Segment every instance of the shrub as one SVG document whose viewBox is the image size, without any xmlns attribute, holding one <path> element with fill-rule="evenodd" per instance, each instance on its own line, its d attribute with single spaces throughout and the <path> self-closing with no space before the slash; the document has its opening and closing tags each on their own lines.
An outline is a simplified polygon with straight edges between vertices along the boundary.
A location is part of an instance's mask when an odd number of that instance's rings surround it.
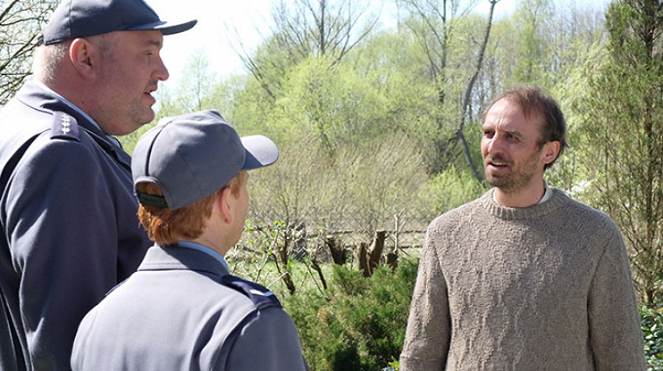
<svg viewBox="0 0 663 371">
<path fill-rule="evenodd" d="M 659 371 L 663 370 L 663 308 L 659 307 L 653 307 L 641 306 L 640 309 L 641 321 L 645 344 L 645 355 L 650 371 Z"/>
<path fill-rule="evenodd" d="M 417 272 L 418 263 L 416 259 L 401 260 L 399 267 L 393 273 L 389 267 L 380 267 L 370 278 L 364 278 L 360 272 L 343 266 L 334 266 L 328 290 L 322 294 L 313 290 L 302 294 L 283 298 L 284 305 L 298 327 L 305 356 L 312 370 L 320 371 L 343 370 L 378 370 L 389 366 L 400 354 L 404 340 L 409 308 Z"/>
<path fill-rule="evenodd" d="M 317 290 L 311 289 L 298 295 L 281 297 L 285 308 L 298 327 L 305 356 L 312 371 L 361 370 L 398 370 L 398 359 L 402 350 L 410 305 L 418 268 L 418 259 L 410 258 L 402 261 L 394 273 L 386 266 L 380 267 L 370 278 L 364 278 L 360 272 L 343 266 L 334 265 L 328 289 L 322 294 Z M 663 306 L 640 306 L 640 314 L 645 346 L 644 351 L 649 371 L 663 371 Z"/>
</svg>

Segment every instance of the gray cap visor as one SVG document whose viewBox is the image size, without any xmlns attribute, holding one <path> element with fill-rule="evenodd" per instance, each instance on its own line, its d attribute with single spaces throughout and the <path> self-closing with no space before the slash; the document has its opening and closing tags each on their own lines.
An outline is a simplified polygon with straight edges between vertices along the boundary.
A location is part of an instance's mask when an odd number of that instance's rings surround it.
<svg viewBox="0 0 663 371">
<path fill-rule="evenodd" d="M 274 163 L 278 160 L 279 156 L 278 148 L 272 140 L 262 135 L 253 135 L 240 138 L 245 151 L 245 157 L 243 166 L 237 172 L 241 170 L 250 170 L 268 166 Z M 178 204 L 174 205 L 169 205 L 165 198 L 173 199 L 172 195 L 161 196 L 151 195 L 140 192 L 134 187 L 136 195 L 141 203 L 150 206 L 161 208 L 177 208 L 182 207 Z M 164 187 L 157 177 L 142 175 L 135 178 L 134 183 L 136 185 L 142 182 L 148 182 L 156 184 L 160 186 L 164 192 L 168 192 L 169 187 Z M 180 169 L 188 168 L 189 166 L 176 166 L 179 170 L 177 171 L 182 177 L 193 178 Z M 146 137 L 150 135 L 158 135 L 161 130 L 157 130 L 152 133 L 146 134 Z M 225 184 L 219 184 L 217 188 L 221 188 Z M 138 161 L 133 165 L 138 165 Z M 185 204 L 190 204 L 188 200 Z M 193 188 L 189 191 L 193 192 Z"/>
<path fill-rule="evenodd" d="M 197 22 L 197 20 L 192 20 L 187 22 L 179 24 L 173 24 L 170 22 L 166 22 L 164 21 L 147 24 L 126 29 L 128 31 L 151 30 L 156 30 L 160 31 L 164 35 L 168 35 L 175 34 L 186 31 L 192 28 Z"/>
<path fill-rule="evenodd" d="M 242 144 L 246 150 L 246 156 L 244 165 L 241 170 L 250 170 L 270 165 L 278 160 L 279 154 L 277 147 L 269 138 L 261 135 L 253 135 L 251 136 L 246 136 L 241 138 Z"/>
</svg>

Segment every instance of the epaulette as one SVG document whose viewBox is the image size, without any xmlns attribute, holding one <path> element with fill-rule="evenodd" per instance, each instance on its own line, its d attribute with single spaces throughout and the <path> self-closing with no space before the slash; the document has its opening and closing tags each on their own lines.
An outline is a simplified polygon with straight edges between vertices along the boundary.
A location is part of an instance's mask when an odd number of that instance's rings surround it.
<svg viewBox="0 0 663 371">
<path fill-rule="evenodd" d="M 53 121 L 51 131 L 51 139 L 59 138 L 62 139 L 70 139 L 80 141 L 80 132 L 78 124 L 74 117 L 63 112 L 55 112 L 53 116 Z"/>
<path fill-rule="evenodd" d="M 248 281 L 231 275 L 225 275 L 222 279 L 223 285 L 238 291 L 248 297 L 258 308 L 262 308 L 270 306 L 275 306 L 282 307 L 279 301 L 273 293 L 265 287 L 253 282 Z"/>
</svg>

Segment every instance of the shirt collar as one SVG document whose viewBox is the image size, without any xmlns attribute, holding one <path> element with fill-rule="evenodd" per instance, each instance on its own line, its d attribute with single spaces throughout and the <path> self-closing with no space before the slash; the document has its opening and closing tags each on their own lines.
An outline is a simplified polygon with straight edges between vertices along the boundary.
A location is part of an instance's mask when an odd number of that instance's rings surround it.
<svg viewBox="0 0 663 371">
<path fill-rule="evenodd" d="M 229 267 L 223 256 L 216 251 L 210 248 L 191 241 L 178 241 L 178 246 L 193 249 L 205 253 L 209 255 L 221 263 L 228 272 L 230 272 Z"/>
<path fill-rule="evenodd" d="M 86 113 L 78 107 L 58 93 L 53 90 L 40 81 L 34 78 L 34 82 L 41 88 L 54 95 L 66 105 L 80 114 L 91 123 L 99 130 L 106 135 L 110 142 L 122 148 L 120 143 L 118 139 L 112 136 L 105 133 L 94 119 L 93 119 Z"/>
<path fill-rule="evenodd" d="M 538 201 L 537 205 L 541 204 L 551 199 L 553 195 L 553 193 L 552 188 L 548 186 L 546 182 L 544 180 L 545 191 L 543 197 Z M 501 205 L 497 199 L 496 194 L 497 193 L 493 192 L 493 200 L 497 203 Z"/>
<path fill-rule="evenodd" d="M 553 197 L 553 192 L 552 188 L 547 185 L 547 183 L 545 183 L 545 191 L 544 195 L 540 201 L 539 200 L 538 204 L 541 204 L 549 200 Z"/>
</svg>

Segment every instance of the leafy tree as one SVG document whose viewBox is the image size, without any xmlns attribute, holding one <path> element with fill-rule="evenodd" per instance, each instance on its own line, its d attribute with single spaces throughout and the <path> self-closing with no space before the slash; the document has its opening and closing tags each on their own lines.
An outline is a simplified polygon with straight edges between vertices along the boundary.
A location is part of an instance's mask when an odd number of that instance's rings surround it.
<svg viewBox="0 0 663 371">
<path fill-rule="evenodd" d="M 549 71 L 547 68 L 546 47 L 549 43 L 547 32 L 549 28 L 546 23 L 552 21 L 552 5 L 550 1 L 546 0 L 529 0 L 521 2 L 519 7 L 514 16 L 516 28 L 518 31 L 518 41 L 514 58 L 516 65 L 513 77 L 513 81 L 518 82 L 523 82 L 540 83 L 546 81 L 545 74 Z"/>
<path fill-rule="evenodd" d="M 583 102 L 578 104 L 577 111 L 584 114 L 582 129 L 584 141 L 580 145 L 587 148 L 586 161 L 594 204 L 609 213 L 620 227 L 631 252 L 631 259 L 636 286 L 644 302 L 651 303 L 661 299 L 662 288 L 659 282 L 659 274 L 663 269 L 663 57 L 660 51 L 663 44 L 660 36 L 663 31 L 663 7 L 660 0 L 624 0 L 611 3 L 606 19 L 610 38 L 606 53 L 599 56 L 606 62 L 598 65 L 598 73 L 588 73 L 587 81 L 589 88 Z"/>
<path fill-rule="evenodd" d="M 289 121 L 315 132 L 324 148 L 332 155 L 338 145 L 350 143 L 360 146 L 377 141 L 390 132 L 383 124 L 387 111 L 387 100 L 379 87 L 371 84 L 371 79 L 358 73 L 351 65 L 341 64 L 328 68 L 328 58 L 321 58 L 310 58 L 296 66 L 288 76 L 288 81 L 284 93 L 277 102 L 279 108 Z"/>
<path fill-rule="evenodd" d="M 188 112 L 210 109 L 216 109 L 225 117 L 228 112 L 232 111 L 232 98 L 236 91 L 243 88 L 242 80 L 234 77 L 221 78 L 211 70 L 208 59 L 203 51 L 199 50 L 190 56 L 182 74 L 184 77 L 178 81 L 175 91 L 168 89 L 167 85 L 161 84 L 157 92 L 158 96 L 156 109 L 158 110 L 155 121 L 163 117 L 178 115 Z"/>
<path fill-rule="evenodd" d="M 162 103 L 160 112 L 164 111 L 168 111 L 169 115 L 208 109 L 216 109 L 223 113 L 227 104 L 228 98 L 231 94 L 230 87 L 214 73 L 210 69 L 209 61 L 202 51 L 198 51 L 190 56 L 189 60 L 183 72 L 185 78 L 179 81 L 178 88 L 178 94 L 171 108 Z"/>
<path fill-rule="evenodd" d="M 342 63 L 352 66 L 353 73 L 360 77 L 362 82 L 380 96 L 380 118 L 376 122 L 378 134 L 372 139 L 365 137 L 361 141 L 379 141 L 383 134 L 395 133 L 406 136 L 411 139 L 412 145 L 416 146 L 424 157 L 424 167 L 433 162 L 436 155 L 431 139 L 438 137 L 440 130 L 437 123 L 438 117 L 447 117 L 438 101 L 438 91 L 435 85 L 431 84 L 426 65 L 422 62 L 427 58 L 415 41 L 415 35 L 402 28 L 400 32 L 386 31 L 374 34 Z M 363 105 L 372 103 L 364 100 Z M 375 108 L 364 107 L 371 110 Z"/>
<path fill-rule="evenodd" d="M 274 165 L 252 175 L 251 184 L 252 204 L 251 217 L 262 224 L 268 224 L 273 220 L 284 220 L 289 226 L 305 222 L 310 231 L 322 228 L 331 231 L 353 230 L 371 237 L 377 229 L 390 229 L 395 215 L 408 216 L 417 212 L 412 207 L 417 203 L 419 191 L 427 179 L 422 166 L 421 156 L 405 136 L 388 138 L 371 146 L 355 148 L 351 146 L 340 146 L 334 156 L 330 156 L 325 149 L 316 146 L 309 136 L 280 144 L 281 160 Z"/>
<path fill-rule="evenodd" d="M 465 9 L 461 10 L 459 1 L 449 0 L 438 1 L 426 0 L 399 0 L 398 4 L 402 5 L 412 15 L 405 24 L 416 37 L 418 43 L 424 51 L 432 82 L 438 91 L 438 103 L 444 107 L 449 104 L 450 86 L 449 80 L 458 71 L 448 69 L 455 35 L 467 41 L 462 32 L 456 32 L 457 25 L 478 2 L 471 0 Z M 465 135 L 466 124 L 472 120 L 469 116 L 473 89 L 481 70 L 487 44 L 489 40 L 495 6 L 499 0 L 490 0 L 490 9 L 486 26 L 477 42 L 471 42 L 474 54 L 463 60 L 463 70 L 467 70 L 468 60 L 472 73 L 462 84 L 463 93 L 458 101 L 451 101 L 450 120 L 441 117 L 436 118 L 438 135 L 432 139 L 434 154 L 429 165 L 429 172 L 434 173 L 441 172 L 451 161 L 449 160 L 457 155 L 457 147 L 459 143 L 470 169 L 478 180 L 482 181 L 474 163 Z M 451 130 L 446 127 L 449 121 Z M 477 40 L 470 37 L 471 41 Z"/>
<path fill-rule="evenodd" d="M 47 18 L 56 5 L 55 1 L 35 0 L 1 0 L 0 5 L 0 51 L 0 106 L 4 105 L 7 100 L 15 94 L 25 79 L 31 72 L 31 57 L 36 45 L 37 37 L 42 25 L 46 22 Z"/>
<path fill-rule="evenodd" d="M 604 11 L 593 8 L 578 9 L 573 8 L 555 14 L 555 28 L 551 31 L 555 36 L 549 49 L 552 50 L 551 59 L 556 66 L 550 67 L 554 73 L 547 74 L 548 85 L 553 96 L 557 97 L 567 122 L 567 138 L 570 148 L 546 173 L 546 177 L 550 184 L 567 191 L 574 197 L 593 204 L 593 199 L 585 197 L 585 191 L 588 180 L 593 178 L 594 169 L 589 170 L 582 164 L 593 163 L 587 158 L 594 153 L 585 146 L 584 128 L 587 118 L 583 107 L 587 102 L 585 98 L 587 94 L 588 78 L 595 75 L 600 68 L 607 42 L 607 33 L 605 29 Z"/>
<path fill-rule="evenodd" d="M 347 0 L 296 0 L 289 3 L 281 0 L 274 5 L 272 12 L 273 27 L 269 36 L 254 55 L 250 55 L 245 49 L 241 39 L 237 37 L 239 55 L 248 71 L 253 75 L 270 97 L 276 98 L 282 86 L 280 77 L 291 67 L 310 57 L 324 57 L 333 65 L 339 62 L 359 43 L 370 34 L 380 17 L 368 13 L 370 2 L 362 0 L 357 1 Z"/>
</svg>

